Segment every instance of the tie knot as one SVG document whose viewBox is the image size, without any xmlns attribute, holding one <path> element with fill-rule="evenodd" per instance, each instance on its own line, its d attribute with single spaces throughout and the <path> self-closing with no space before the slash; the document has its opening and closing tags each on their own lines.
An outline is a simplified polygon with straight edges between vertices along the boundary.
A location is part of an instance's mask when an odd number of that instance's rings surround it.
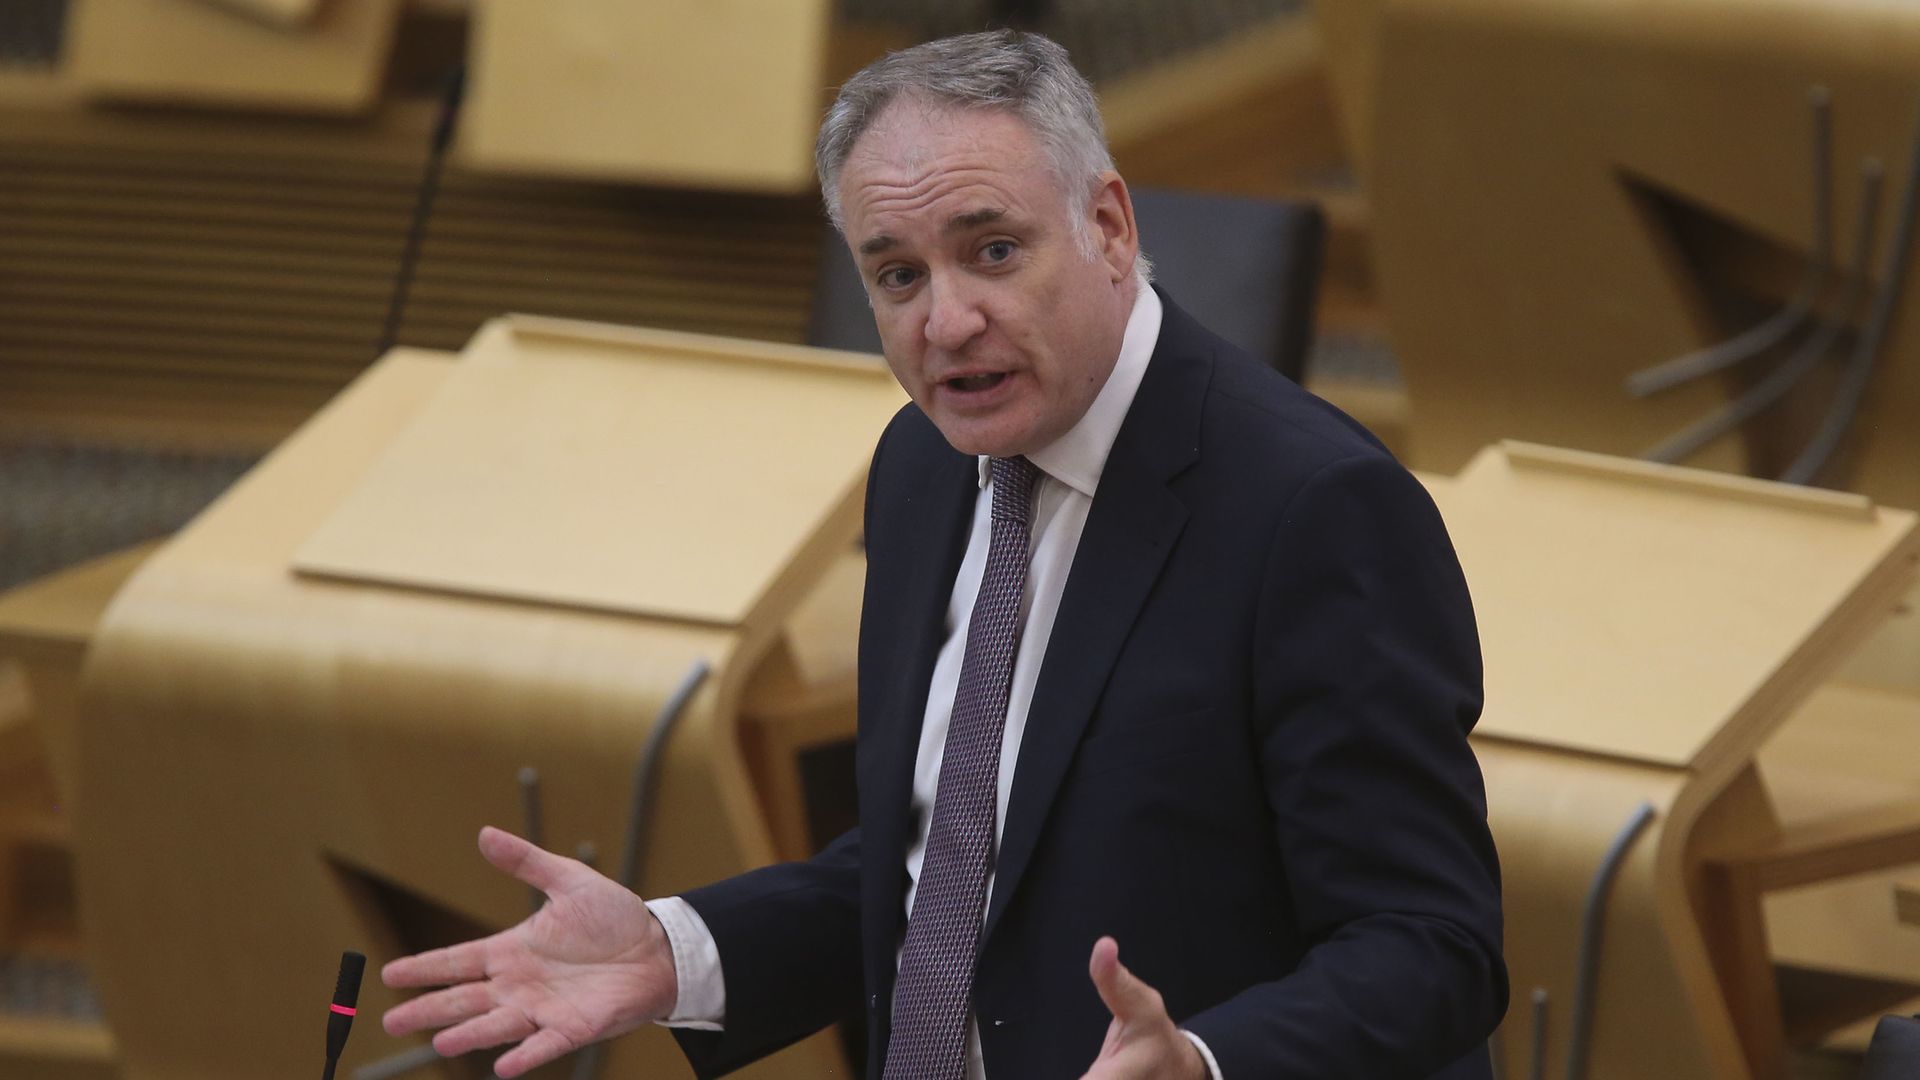
<svg viewBox="0 0 1920 1080">
<path fill-rule="evenodd" d="M 993 489 L 992 504 L 992 515 L 994 519 L 1017 520 L 1025 524 L 1030 519 L 1033 488 L 1040 470 L 1023 455 L 1010 458 L 993 458 L 990 462 L 990 477 Z"/>
</svg>

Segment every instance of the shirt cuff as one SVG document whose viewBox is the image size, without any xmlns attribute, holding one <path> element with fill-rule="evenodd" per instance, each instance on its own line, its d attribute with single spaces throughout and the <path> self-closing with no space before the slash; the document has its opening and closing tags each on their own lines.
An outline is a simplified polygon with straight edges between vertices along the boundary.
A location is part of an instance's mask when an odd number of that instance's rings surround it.
<svg viewBox="0 0 1920 1080">
<path fill-rule="evenodd" d="M 725 1003 L 724 980 L 717 945 L 709 929 L 694 908 L 679 896 L 646 901 L 646 905 L 665 930 L 670 945 L 677 981 L 677 994 L 674 1006 L 668 1016 L 659 1022 L 662 1026 L 708 1031 L 723 1031 Z"/>
<path fill-rule="evenodd" d="M 1197 1048 L 1207 1068 L 1211 1080 L 1224 1080 L 1221 1070 L 1215 1058 L 1207 1044 L 1197 1035 L 1190 1031 L 1181 1028 L 1181 1033 Z"/>
</svg>

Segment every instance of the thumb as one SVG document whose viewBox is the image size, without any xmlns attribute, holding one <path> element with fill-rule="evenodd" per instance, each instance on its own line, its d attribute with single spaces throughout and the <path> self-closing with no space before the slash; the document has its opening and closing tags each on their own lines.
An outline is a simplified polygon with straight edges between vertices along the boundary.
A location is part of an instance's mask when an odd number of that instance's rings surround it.
<svg viewBox="0 0 1920 1080">
<path fill-rule="evenodd" d="M 548 895 L 553 895 L 565 884 L 572 861 L 551 853 L 516 835 L 487 825 L 479 834 L 478 845 L 482 854 L 492 865 Z"/>
<path fill-rule="evenodd" d="M 1117 1021 L 1131 1023 L 1165 1015 L 1160 993 L 1131 973 L 1119 960 L 1117 940 L 1105 935 L 1095 943 L 1090 960 L 1090 976 L 1101 999 Z"/>
</svg>

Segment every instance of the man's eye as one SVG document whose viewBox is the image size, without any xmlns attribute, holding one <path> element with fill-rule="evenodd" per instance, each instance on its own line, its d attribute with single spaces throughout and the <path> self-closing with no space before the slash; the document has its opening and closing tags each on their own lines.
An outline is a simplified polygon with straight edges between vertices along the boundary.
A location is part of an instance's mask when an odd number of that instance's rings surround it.
<svg viewBox="0 0 1920 1080">
<path fill-rule="evenodd" d="M 899 289 L 904 288 L 912 284 L 916 277 L 916 272 L 909 267 L 891 267 L 881 272 L 878 276 L 879 283 L 883 288 L 892 289 Z"/>
<path fill-rule="evenodd" d="M 1007 241 L 994 241 L 984 246 L 981 251 L 983 261 L 990 263 L 1001 263 L 1011 259 L 1015 249 L 1013 242 Z"/>
</svg>

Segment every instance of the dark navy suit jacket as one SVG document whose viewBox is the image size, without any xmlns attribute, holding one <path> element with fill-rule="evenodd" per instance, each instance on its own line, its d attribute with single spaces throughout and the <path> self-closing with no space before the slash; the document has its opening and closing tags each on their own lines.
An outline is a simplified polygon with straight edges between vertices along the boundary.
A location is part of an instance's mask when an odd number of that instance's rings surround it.
<svg viewBox="0 0 1920 1080">
<path fill-rule="evenodd" d="M 1506 1007 L 1498 874 L 1479 771 L 1465 737 L 1481 710 L 1481 666 L 1469 596 L 1441 520 L 1423 489 L 1359 425 L 1210 333 L 1168 301 L 1157 347 L 1107 462 L 1062 599 L 1018 758 L 976 973 L 975 1006 L 989 1080 L 1075 1079 L 1095 1060 L 1109 1019 L 1086 973 L 1091 946 L 1104 933 L 1118 937 L 1123 962 L 1162 993 L 1172 1017 L 1207 1042 L 1228 1080 L 1486 1078 L 1485 1041 Z M 756 871 L 687 895 L 718 941 L 728 998 L 724 1033 L 678 1033 L 701 1075 L 721 1074 L 861 1008 L 869 1014 L 869 1076 L 880 1076 L 903 912 L 911 778 L 927 690 L 978 487 L 975 459 L 952 450 L 920 410 L 908 405 L 882 435 L 869 478 L 866 513 L 868 569 L 859 648 L 859 826 L 811 861 Z"/>
</svg>

